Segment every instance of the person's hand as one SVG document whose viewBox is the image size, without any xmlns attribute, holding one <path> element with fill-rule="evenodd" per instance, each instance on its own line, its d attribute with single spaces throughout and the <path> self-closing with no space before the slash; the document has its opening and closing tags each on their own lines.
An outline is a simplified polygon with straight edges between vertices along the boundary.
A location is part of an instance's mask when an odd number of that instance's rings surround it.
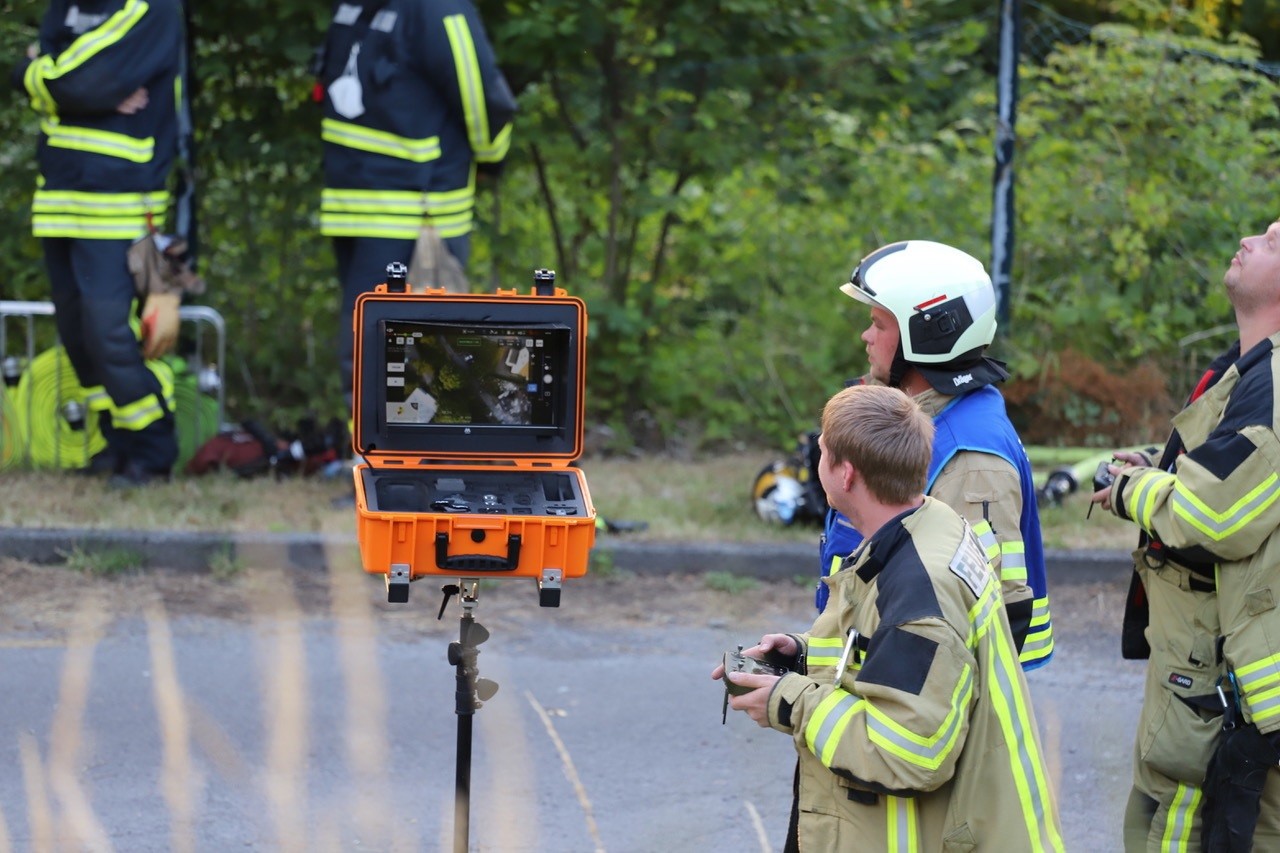
<svg viewBox="0 0 1280 853">
<path fill-rule="evenodd" d="M 728 679 L 736 685 L 754 688 L 749 692 L 741 695 L 729 697 L 729 706 L 735 710 L 746 712 L 758 725 L 765 728 L 769 728 L 768 713 L 768 701 L 770 693 L 780 676 L 740 672 L 728 673 Z"/>
<path fill-rule="evenodd" d="M 768 634 L 763 636 L 758 644 L 742 652 L 743 656 L 761 659 L 763 655 L 772 650 L 789 657 L 794 657 L 798 650 L 794 637 L 784 634 Z M 714 681 L 724 678 L 724 670 L 723 661 L 712 670 L 711 677 Z"/>
<path fill-rule="evenodd" d="M 145 87 L 140 87 L 119 104 L 116 109 L 117 112 L 126 115 L 132 115 L 147 107 L 149 101 L 148 94 Z"/>
<path fill-rule="evenodd" d="M 1134 466 L 1147 467 L 1151 466 L 1151 460 L 1142 454 L 1130 451 L 1118 451 L 1113 454 L 1113 459 L 1120 464 L 1108 464 L 1107 469 L 1114 479 L 1124 466 Z M 1112 506 L 1111 499 L 1114 485 L 1110 485 L 1104 489 L 1094 492 L 1090 499 L 1090 503 L 1100 503 L 1105 511 L 1110 511 Z"/>
</svg>

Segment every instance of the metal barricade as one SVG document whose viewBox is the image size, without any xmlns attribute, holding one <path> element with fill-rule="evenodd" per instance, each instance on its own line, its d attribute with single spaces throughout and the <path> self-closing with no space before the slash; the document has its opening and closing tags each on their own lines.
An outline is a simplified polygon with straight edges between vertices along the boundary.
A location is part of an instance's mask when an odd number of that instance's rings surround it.
<svg viewBox="0 0 1280 853">
<path fill-rule="evenodd" d="M 199 393 L 211 395 L 217 402 L 215 432 L 226 428 L 225 403 L 225 384 L 219 371 L 226 368 L 226 337 L 224 320 L 217 310 L 198 305 L 180 307 L 180 320 L 191 327 L 187 340 L 194 339 L 194 347 L 188 359 Z M 5 387 L 0 393 L 9 392 L 8 407 L 17 403 L 13 396 L 20 373 L 29 368 L 37 356 L 37 318 L 54 316 L 54 308 L 51 302 L 39 301 L 0 300 L 0 375 Z M 0 405 L 0 466 L 29 461 L 29 443 L 22 448 L 21 458 L 16 458 L 14 448 L 5 446 L 6 437 L 11 443 L 16 433 L 14 425 L 5 423 L 15 413 L 4 405 Z M 60 430 L 63 419 L 70 420 L 63 406 L 75 402 L 62 400 L 59 385 L 57 407 L 65 416 L 54 422 Z M 22 332 L 22 339 L 16 345 L 12 340 L 11 325 Z M 202 417 L 200 407 L 196 407 L 196 418 Z M 26 423 L 32 423 L 31 413 L 27 412 Z"/>
</svg>

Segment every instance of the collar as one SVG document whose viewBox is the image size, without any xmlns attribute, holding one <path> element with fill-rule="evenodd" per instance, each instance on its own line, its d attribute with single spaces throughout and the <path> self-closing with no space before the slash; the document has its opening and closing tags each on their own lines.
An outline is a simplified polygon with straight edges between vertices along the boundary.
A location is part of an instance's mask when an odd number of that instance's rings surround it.
<svg viewBox="0 0 1280 853">
<path fill-rule="evenodd" d="M 864 545 L 859 553 L 865 552 L 867 556 L 865 561 L 856 571 L 857 576 L 864 582 L 869 582 L 877 576 L 902 545 L 910 540 L 910 535 L 905 525 L 905 520 L 924 506 L 909 509 L 887 521 Z"/>
</svg>

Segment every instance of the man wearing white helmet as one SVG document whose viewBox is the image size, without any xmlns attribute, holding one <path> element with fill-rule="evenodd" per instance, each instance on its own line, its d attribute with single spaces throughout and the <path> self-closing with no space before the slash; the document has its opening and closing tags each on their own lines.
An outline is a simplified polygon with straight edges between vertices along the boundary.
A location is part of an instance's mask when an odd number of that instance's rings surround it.
<svg viewBox="0 0 1280 853">
<path fill-rule="evenodd" d="M 861 337 L 868 350 L 869 380 L 903 389 L 932 417 L 937 430 L 926 492 L 966 518 L 983 544 L 991 564 L 1001 579 L 1003 597 L 1024 670 L 1047 664 L 1054 650 L 1040 529 L 1030 464 L 995 385 L 1009 376 L 1001 363 L 984 355 L 996 331 L 994 287 L 981 262 L 956 248 L 930 241 L 904 241 L 886 245 L 863 258 L 841 291 L 871 307 L 871 323 Z M 849 520 L 833 510 L 828 517 L 821 550 L 824 576 L 862 540 Z M 826 582 L 819 586 L 819 608 L 825 604 Z"/>
</svg>

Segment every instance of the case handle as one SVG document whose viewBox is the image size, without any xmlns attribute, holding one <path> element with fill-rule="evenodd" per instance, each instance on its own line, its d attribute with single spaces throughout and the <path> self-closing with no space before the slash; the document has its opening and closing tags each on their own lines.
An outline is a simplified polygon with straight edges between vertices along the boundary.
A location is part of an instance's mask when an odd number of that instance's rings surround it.
<svg viewBox="0 0 1280 853">
<path fill-rule="evenodd" d="M 490 555 L 457 555 L 450 557 L 448 554 L 449 534 L 442 532 L 435 535 L 435 556 L 437 567 L 443 570 L 458 571 L 477 571 L 484 572 L 513 571 L 518 567 L 521 545 L 521 535 L 509 533 L 507 554 L 506 558 Z"/>
</svg>

